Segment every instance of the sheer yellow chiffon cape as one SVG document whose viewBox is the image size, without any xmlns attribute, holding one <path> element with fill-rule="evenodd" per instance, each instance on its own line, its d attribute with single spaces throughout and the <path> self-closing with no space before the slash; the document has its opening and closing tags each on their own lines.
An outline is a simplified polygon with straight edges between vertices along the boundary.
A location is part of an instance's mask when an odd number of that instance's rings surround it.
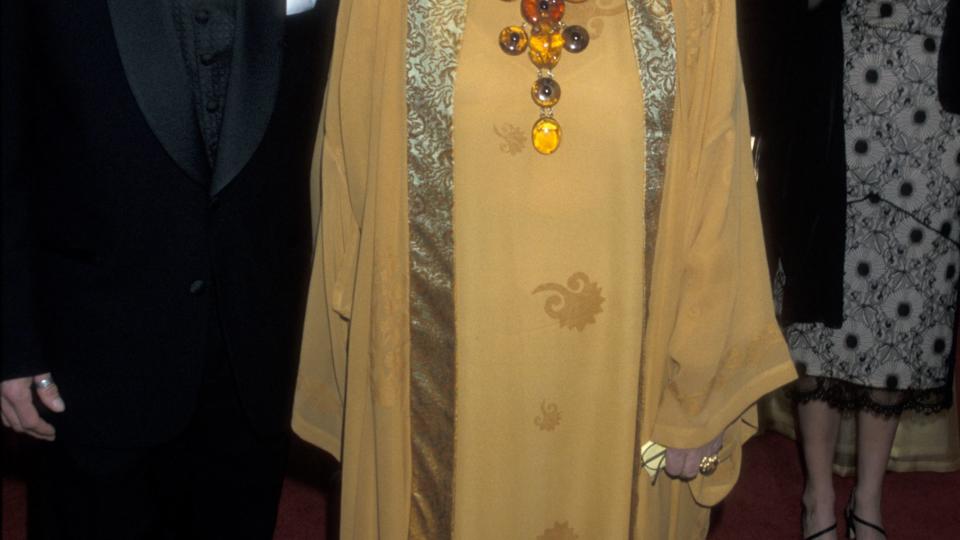
<svg viewBox="0 0 960 540">
<path fill-rule="evenodd" d="M 706 533 L 709 506 L 723 499 L 738 478 L 741 446 L 756 430 L 756 400 L 796 376 L 774 316 L 749 146 L 749 129 L 737 47 L 734 0 L 675 0 L 673 4 L 677 41 L 677 84 L 673 122 L 651 281 L 637 434 L 638 446 L 649 439 L 668 447 L 698 448 L 726 429 L 720 467 L 716 474 L 687 483 L 661 476 L 654 486 L 642 471 L 636 473 L 634 538 L 698 538 Z M 409 286 L 405 72 L 406 2 L 399 0 L 341 0 L 322 129 L 314 166 L 317 239 L 293 425 L 299 436 L 343 460 L 342 539 L 403 538 L 408 537 L 412 467 L 409 386 Z M 400 367 L 389 381 L 378 380 L 372 367 L 384 361 Z"/>
</svg>

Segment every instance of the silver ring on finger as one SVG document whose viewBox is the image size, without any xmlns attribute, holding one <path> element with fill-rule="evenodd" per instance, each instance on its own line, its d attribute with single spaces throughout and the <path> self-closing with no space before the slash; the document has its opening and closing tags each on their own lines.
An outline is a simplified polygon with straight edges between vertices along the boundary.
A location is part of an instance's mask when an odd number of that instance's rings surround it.
<svg viewBox="0 0 960 540">
<path fill-rule="evenodd" d="M 45 377 L 35 381 L 34 385 L 37 390 L 45 390 L 49 388 L 54 385 L 53 379 L 49 377 Z"/>
<path fill-rule="evenodd" d="M 700 473 L 705 476 L 708 476 L 714 473 L 718 467 L 719 461 L 718 455 L 714 454 L 715 455 L 706 456 L 702 458 L 699 464 L 698 469 Z"/>
</svg>

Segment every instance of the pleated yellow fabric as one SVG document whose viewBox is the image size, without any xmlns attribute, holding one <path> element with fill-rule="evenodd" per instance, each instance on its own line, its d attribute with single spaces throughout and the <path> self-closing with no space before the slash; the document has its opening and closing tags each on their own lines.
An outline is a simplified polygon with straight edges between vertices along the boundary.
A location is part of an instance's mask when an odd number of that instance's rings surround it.
<svg viewBox="0 0 960 540">
<path fill-rule="evenodd" d="M 633 5 L 672 10 L 676 39 L 676 89 L 653 261 L 646 261 L 647 117 L 627 0 L 596 0 L 568 6 L 566 18 L 594 32 L 587 52 L 565 58 L 556 72 L 565 94 L 555 113 L 564 127 L 564 144 L 549 158 L 535 153 L 527 139 L 537 108 L 528 98 L 532 68 L 501 53 L 495 41 L 500 29 L 518 19 L 517 3 L 468 1 L 453 77 L 452 177 L 453 217 L 452 241 L 456 339 L 455 440 L 448 500 L 453 518 L 433 532 L 429 514 L 415 512 L 418 466 L 411 379 L 411 300 L 422 300 L 411 286 L 411 223 L 420 203 L 410 199 L 409 61 L 411 54 L 407 2 L 396 0 L 342 0 L 316 170 L 322 173 L 320 223 L 294 420 L 296 433 L 343 459 L 342 539 L 446 538 L 703 538 L 709 519 L 708 507 L 728 493 L 739 473 L 740 446 L 756 429 L 755 400 L 794 377 L 793 367 L 773 316 L 751 163 L 733 0 L 636 0 Z M 704 444 L 726 428 L 721 466 L 714 475 L 687 483 L 661 476 L 655 485 L 635 467 L 637 440 L 690 449 Z"/>
</svg>

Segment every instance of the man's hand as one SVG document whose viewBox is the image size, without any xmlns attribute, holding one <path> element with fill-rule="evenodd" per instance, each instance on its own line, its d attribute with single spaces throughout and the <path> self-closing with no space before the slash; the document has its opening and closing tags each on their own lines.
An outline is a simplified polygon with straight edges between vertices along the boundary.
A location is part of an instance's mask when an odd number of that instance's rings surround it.
<svg viewBox="0 0 960 540">
<path fill-rule="evenodd" d="M 41 402 L 50 410 L 58 413 L 65 410 L 65 405 L 49 372 L 41 375 L 6 380 L 2 382 L 2 391 L 0 397 L 3 425 L 11 428 L 15 431 L 24 433 L 43 440 L 52 441 L 55 437 L 55 428 L 41 418 L 33 402 L 32 387 L 36 384 L 36 392 Z"/>
<path fill-rule="evenodd" d="M 666 460 L 665 469 L 668 475 L 686 480 L 692 479 L 698 474 L 701 461 L 704 457 L 715 456 L 720 450 L 722 446 L 722 434 L 713 440 L 705 445 L 694 449 L 676 449 L 668 448 L 666 451 Z"/>
</svg>

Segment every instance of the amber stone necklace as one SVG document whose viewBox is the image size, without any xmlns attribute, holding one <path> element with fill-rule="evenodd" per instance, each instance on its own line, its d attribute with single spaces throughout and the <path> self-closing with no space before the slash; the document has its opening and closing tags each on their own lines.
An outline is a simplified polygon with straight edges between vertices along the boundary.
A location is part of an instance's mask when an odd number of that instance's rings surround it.
<svg viewBox="0 0 960 540">
<path fill-rule="evenodd" d="M 534 102 L 540 109 L 540 115 L 533 127 L 531 135 L 534 148 L 543 155 L 549 155 L 555 152 L 560 144 L 562 134 L 559 122 L 554 118 L 553 107 L 559 102 L 561 91 L 552 71 L 559 62 L 563 50 L 573 53 L 583 52 L 589 42 L 589 33 L 581 26 L 564 24 L 562 20 L 565 12 L 565 0 L 521 0 L 520 5 L 524 23 L 505 27 L 499 34 L 500 48 L 509 55 L 519 55 L 527 51 L 530 59 L 538 71 L 536 80 L 531 89 L 531 95 Z M 586 0 L 566 0 L 572 3 L 579 3 Z"/>
</svg>

